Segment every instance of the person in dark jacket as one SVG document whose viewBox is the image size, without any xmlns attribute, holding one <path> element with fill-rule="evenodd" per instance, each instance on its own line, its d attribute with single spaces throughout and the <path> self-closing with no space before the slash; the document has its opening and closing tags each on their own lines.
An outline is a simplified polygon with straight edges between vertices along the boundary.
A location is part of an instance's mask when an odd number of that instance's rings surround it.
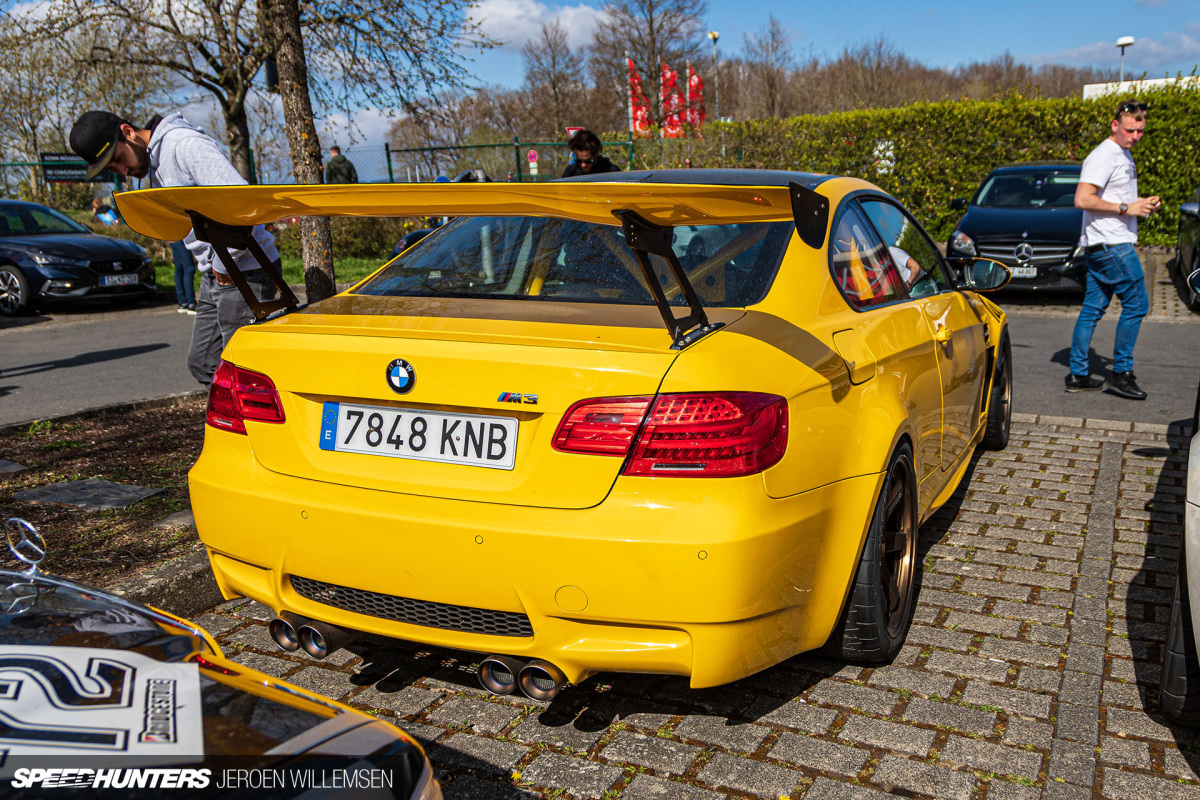
<svg viewBox="0 0 1200 800">
<path fill-rule="evenodd" d="M 358 177 L 354 164 L 347 158 L 341 154 L 340 147 L 335 145 L 330 148 L 331 157 L 325 168 L 325 184 L 334 184 L 357 183 Z"/>
<path fill-rule="evenodd" d="M 619 167 L 611 162 L 607 157 L 601 155 L 602 144 L 596 134 L 586 129 L 579 131 L 570 138 L 568 145 L 573 155 L 571 162 L 565 169 L 561 177 L 607 173 L 621 171 Z"/>
</svg>

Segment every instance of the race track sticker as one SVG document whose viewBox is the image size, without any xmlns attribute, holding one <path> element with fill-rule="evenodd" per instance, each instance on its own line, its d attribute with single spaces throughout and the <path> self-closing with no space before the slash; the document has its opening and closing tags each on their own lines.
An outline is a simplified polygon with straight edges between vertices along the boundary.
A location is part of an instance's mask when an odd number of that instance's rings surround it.
<svg viewBox="0 0 1200 800">
<path fill-rule="evenodd" d="M 202 717 L 198 666 L 193 663 L 163 663 L 136 652 L 104 649 L 17 645 L 0 645 L 0 777 L 11 775 L 24 756 L 121 756 L 124 767 L 142 763 L 191 763 L 203 756 Z"/>
</svg>

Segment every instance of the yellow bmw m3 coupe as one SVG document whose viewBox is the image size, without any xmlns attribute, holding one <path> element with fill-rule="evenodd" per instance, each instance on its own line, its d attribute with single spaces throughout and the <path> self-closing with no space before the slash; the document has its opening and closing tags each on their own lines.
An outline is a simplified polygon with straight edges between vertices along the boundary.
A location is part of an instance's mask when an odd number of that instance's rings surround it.
<svg viewBox="0 0 1200 800">
<path fill-rule="evenodd" d="M 1012 375 L 1005 313 L 979 293 L 999 288 L 1012 276 L 1002 264 L 981 260 L 948 265 L 914 217 L 881 189 L 854 178 L 757 170 L 683 170 L 618 173 L 546 184 L 435 184 L 158 189 L 119 195 L 120 211 L 132 228 L 159 238 L 180 239 L 192 228 L 231 266 L 228 250 L 252 246 L 246 226 L 298 215 L 450 215 L 453 220 L 336 298 L 299 306 L 285 286 L 282 301 L 252 304 L 260 320 L 233 336 L 210 391 L 204 451 L 188 477 L 197 527 L 224 595 L 252 597 L 278 612 L 271 629 L 277 644 L 321 657 L 364 632 L 481 653 L 479 678 L 491 691 L 549 699 L 564 685 L 603 670 L 687 675 L 693 688 L 725 684 L 822 645 L 837 657 L 863 663 L 887 662 L 899 651 L 911 621 L 918 526 L 955 492 L 978 445 L 1002 449 L 1008 440 Z"/>
</svg>

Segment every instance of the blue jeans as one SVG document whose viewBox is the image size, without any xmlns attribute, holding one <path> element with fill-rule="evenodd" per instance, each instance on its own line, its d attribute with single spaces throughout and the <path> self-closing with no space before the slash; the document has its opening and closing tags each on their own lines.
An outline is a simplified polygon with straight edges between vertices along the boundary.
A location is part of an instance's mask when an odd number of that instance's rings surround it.
<svg viewBox="0 0 1200 800">
<path fill-rule="evenodd" d="M 171 244 L 171 248 L 175 270 L 175 284 L 178 304 L 182 306 L 194 305 L 196 301 L 194 285 L 194 276 L 196 269 L 196 263 L 193 256 L 184 243 L 180 241 Z"/>
<path fill-rule="evenodd" d="M 1085 294 L 1073 334 L 1070 362 L 1070 373 L 1080 376 L 1090 375 L 1089 350 L 1095 327 L 1107 308 L 1114 293 L 1121 300 L 1122 310 L 1117 326 L 1114 347 L 1112 371 L 1116 373 L 1132 372 L 1133 366 L 1133 352 L 1142 320 L 1149 311 L 1149 299 L 1146 291 L 1143 269 L 1133 244 L 1119 244 L 1086 256 L 1087 274 Z"/>
</svg>

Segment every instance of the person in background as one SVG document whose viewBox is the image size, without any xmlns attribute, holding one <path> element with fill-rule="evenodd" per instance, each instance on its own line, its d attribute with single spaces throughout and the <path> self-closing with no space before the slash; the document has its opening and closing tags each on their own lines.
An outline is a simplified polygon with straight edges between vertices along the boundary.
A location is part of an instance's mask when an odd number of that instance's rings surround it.
<svg viewBox="0 0 1200 800">
<path fill-rule="evenodd" d="M 99 223 L 108 226 L 114 226 L 122 221 L 116 211 L 110 206 L 106 204 L 99 198 L 94 198 L 91 203 L 92 209 L 92 217 Z"/>
<path fill-rule="evenodd" d="M 1139 217 L 1147 217 L 1161 207 L 1158 196 L 1138 197 L 1137 170 L 1130 151 L 1145 134 L 1147 105 L 1132 99 L 1120 102 L 1111 123 L 1111 134 L 1084 159 L 1075 195 L 1075 207 L 1083 210 L 1082 244 L 1085 248 L 1087 271 L 1085 294 L 1073 332 L 1070 359 L 1070 373 L 1065 378 L 1066 392 L 1092 391 L 1105 387 L 1106 381 L 1090 374 L 1090 345 L 1095 328 L 1115 293 L 1121 299 L 1122 311 L 1117 323 L 1111 374 L 1107 381 L 1107 390 L 1122 397 L 1143 401 L 1148 394 L 1137 385 L 1133 370 L 1133 353 L 1142 320 L 1150 309 L 1143 268 L 1136 251 Z"/>
<path fill-rule="evenodd" d="M 193 316 L 198 315 L 194 287 L 194 277 L 196 270 L 196 263 L 185 241 L 180 241 L 170 244 L 175 270 L 175 283 L 179 313 L 186 313 Z"/>
<path fill-rule="evenodd" d="M 341 154 L 340 146 L 335 145 L 330 148 L 330 159 L 325 168 L 325 184 L 337 184 L 358 183 L 358 177 L 354 164 L 346 157 Z"/>
<path fill-rule="evenodd" d="M 164 116 L 155 115 L 140 130 L 118 115 L 105 111 L 87 111 L 77 119 L 69 136 L 71 149 L 89 164 L 86 178 L 91 179 L 107 167 L 119 175 L 148 180 L 150 188 L 243 185 L 247 183 L 214 140 L 175 111 Z M 238 328 L 253 321 L 255 316 L 210 244 L 197 240 L 192 231 L 183 239 L 202 273 L 199 295 L 196 300 L 197 312 L 187 359 L 190 372 L 204 387 L 210 385 L 224 349 Z M 262 301 L 274 300 L 279 290 L 249 250 L 230 253 L 255 296 Z M 276 269 L 280 269 L 280 258 L 273 236 L 258 224 L 251 229 L 253 237 Z"/>
<path fill-rule="evenodd" d="M 562 177 L 567 178 L 582 175 L 607 173 L 620 171 L 619 167 L 611 162 L 607 157 L 601 155 L 602 144 L 596 134 L 586 129 L 577 132 L 568 140 L 568 145 L 572 152 L 572 160 L 564 170 Z"/>
<path fill-rule="evenodd" d="M 690 157 L 685 157 L 683 165 L 685 169 L 689 169 L 693 168 L 693 164 Z"/>
</svg>

